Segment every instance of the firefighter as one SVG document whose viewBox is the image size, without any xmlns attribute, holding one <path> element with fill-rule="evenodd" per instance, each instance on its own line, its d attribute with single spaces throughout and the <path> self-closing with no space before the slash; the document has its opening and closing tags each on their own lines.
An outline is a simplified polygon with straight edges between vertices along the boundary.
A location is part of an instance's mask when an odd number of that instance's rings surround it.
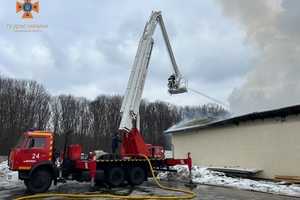
<svg viewBox="0 0 300 200">
<path fill-rule="evenodd" d="M 168 85 L 169 89 L 173 89 L 175 85 L 175 76 L 173 73 L 168 79 Z"/>
<path fill-rule="evenodd" d="M 119 144 L 121 141 L 118 131 L 117 134 L 116 132 L 112 138 L 112 153 L 114 154 L 118 154 L 119 150 L 118 152 L 119 146 Z"/>
</svg>

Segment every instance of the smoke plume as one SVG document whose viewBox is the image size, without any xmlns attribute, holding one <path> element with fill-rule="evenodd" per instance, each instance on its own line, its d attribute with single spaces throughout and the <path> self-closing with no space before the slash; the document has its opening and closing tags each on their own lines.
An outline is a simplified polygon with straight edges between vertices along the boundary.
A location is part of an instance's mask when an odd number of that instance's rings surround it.
<svg viewBox="0 0 300 200">
<path fill-rule="evenodd" d="M 287 106 L 296 104 L 300 104 L 300 24 L 300 14 L 299 10 L 300 6 L 300 1 L 296 0 L 253 0 L 249 1 L 233 0 L 219 0 L 223 11 L 224 15 L 232 19 L 239 24 L 246 34 L 246 40 L 258 50 L 258 57 L 253 64 L 252 70 L 246 75 L 246 80 L 244 84 L 234 89 L 229 98 L 231 108 L 234 113 L 242 113 L 253 112 Z"/>
</svg>

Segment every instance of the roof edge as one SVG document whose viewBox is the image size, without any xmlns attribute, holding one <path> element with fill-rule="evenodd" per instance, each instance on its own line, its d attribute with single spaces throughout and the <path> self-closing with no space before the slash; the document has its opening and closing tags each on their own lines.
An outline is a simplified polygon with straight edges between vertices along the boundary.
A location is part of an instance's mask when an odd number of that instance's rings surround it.
<svg viewBox="0 0 300 200">
<path fill-rule="evenodd" d="M 269 110 L 258 112 L 249 113 L 247 114 L 233 117 L 212 122 L 207 124 L 201 125 L 196 125 L 184 127 L 182 127 L 164 131 L 165 134 L 180 133 L 184 132 L 188 130 L 204 129 L 214 127 L 224 126 L 230 124 L 234 124 L 238 125 L 241 122 L 252 120 L 260 119 L 264 119 L 278 117 L 284 118 L 289 115 L 296 115 L 300 114 L 300 105 L 294 105 L 292 106 L 284 107 L 277 109 Z"/>
</svg>

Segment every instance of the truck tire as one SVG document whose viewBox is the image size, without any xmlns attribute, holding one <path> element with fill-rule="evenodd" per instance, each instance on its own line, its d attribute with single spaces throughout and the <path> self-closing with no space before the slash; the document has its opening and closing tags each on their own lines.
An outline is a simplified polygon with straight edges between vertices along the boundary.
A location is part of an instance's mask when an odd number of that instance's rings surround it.
<svg viewBox="0 0 300 200">
<path fill-rule="evenodd" d="M 140 167 L 134 167 L 129 169 L 128 174 L 127 180 L 129 184 L 134 185 L 139 185 L 143 183 L 144 182 L 146 178 L 146 174 L 144 169 Z"/>
<path fill-rule="evenodd" d="M 24 182 L 27 188 L 30 193 L 42 193 L 47 191 L 48 190 L 52 183 L 52 177 L 50 172 L 46 170 L 41 170 L 34 171 L 30 178 Z"/>
<path fill-rule="evenodd" d="M 114 167 L 110 169 L 109 168 L 107 175 L 106 180 L 109 185 L 115 187 L 119 186 L 123 183 L 125 178 L 125 174 L 123 169 L 119 167 Z"/>
</svg>

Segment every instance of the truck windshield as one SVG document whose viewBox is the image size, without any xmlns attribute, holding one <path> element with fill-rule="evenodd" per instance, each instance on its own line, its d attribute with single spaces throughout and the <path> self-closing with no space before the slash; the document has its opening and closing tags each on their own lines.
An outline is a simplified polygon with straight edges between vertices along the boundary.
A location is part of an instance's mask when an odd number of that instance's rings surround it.
<svg viewBox="0 0 300 200">
<path fill-rule="evenodd" d="M 46 143 L 46 138 L 38 137 L 34 138 L 30 138 L 29 147 L 30 148 L 41 148 L 45 147 Z"/>
</svg>

